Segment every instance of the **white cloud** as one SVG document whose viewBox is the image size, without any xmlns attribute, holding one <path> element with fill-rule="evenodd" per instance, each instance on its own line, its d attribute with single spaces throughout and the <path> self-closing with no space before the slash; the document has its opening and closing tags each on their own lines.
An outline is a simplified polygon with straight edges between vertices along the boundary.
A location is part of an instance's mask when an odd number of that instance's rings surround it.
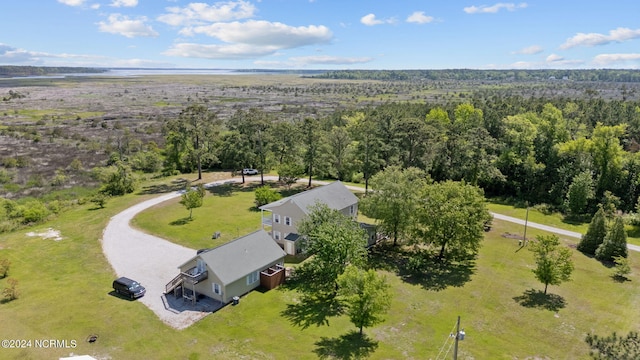
<svg viewBox="0 0 640 360">
<path fill-rule="evenodd" d="M 169 7 L 165 10 L 169 13 L 157 16 L 157 20 L 173 26 L 185 26 L 203 24 L 203 22 L 215 22 L 228 21 L 251 18 L 255 15 L 256 9 L 254 5 L 244 0 L 235 1 L 221 2 L 210 5 L 203 3 L 191 3 L 185 7 Z"/>
<path fill-rule="evenodd" d="M 182 43 L 174 45 L 162 54 L 169 56 L 190 57 L 212 59 L 227 59 L 231 60 L 238 59 L 245 59 L 260 56 L 270 55 L 276 52 L 279 48 L 272 46 L 253 46 L 245 44 L 232 44 L 228 45 L 206 44 Z"/>
<path fill-rule="evenodd" d="M 462 10 L 468 14 L 487 13 L 496 13 L 501 10 L 504 9 L 508 11 L 514 11 L 520 9 L 525 8 L 529 5 L 526 3 L 522 3 L 518 4 L 512 3 L 496 3 L 496 4 L 489 6 L 486 5 L 466 7 Z"/>
<path fill-rule="evenodd" d="M 265 47 L 274 47 L 280 49 L 291 48 L 321 43 L 326 43 L 330 41 L 333 35 L 331 31 L 325 26 L 317 26 L 313 25 L 307 26 L 293 27 L 277 22 L 260 21 L 251 20 L 244 22 L 217 23 L 205 26 L 200 26 L 188 29 L 188 32 L 208 35 L 227 43 L 238 43 L 255 46 Z"/>
<path fill-rule="evenodd" d="M 80 6 L 84 4 L 85 0 L 58 0 L 58 2 L 69 6 Z"/>
<path fill-rule="evenodd" d="M 548 56 L 547 55 L 546 62 L 548 63 L 555 62 L 559 62 L 564 60 L 564 58 L 556 54 L 552 54 Z"/>
<path fill-rule="evenodd" d="M 394 18 L 382 19 L 377 19 L 375 15 L 371 13 L 364 16 L 360 19 L 360 22 L 365 25 L 370 26 L 378 25 L 387 23 L 392 24 L 390 23 L 395 23 L 395 19 Z"/>
<path fill-rule="evenodd" d="M 113 0 L 113 1 L 110 5 L 114 7 L 134 7 L 138 5 L 138 0 Z"/>
<path fill-rule="evenodd" d="M 157 37 L 159 34 L 151 28 L 153 27 L 146 24 L 147 18 L 145 17 L 140 17 L 136 19 L 128 19 L 130 17 L 119 14 L 111 14 L 108 18 L 108 22 L 100 22 L 98 23 L 100 31 L 109 33 L 122 35 L 129 38 L 136 37 Z"/>
<path fill-rule="evenodd" d="M 618 63 L 626 64 L 635 62 L 636 64 L 634 68 L 640 67 L 640 53 L 631 53 L 623 54 L 602 54 L 598 55 L 593 59 L 593 63 L 600 66 L 609 66 L 613 64 L 620 64 Z"/>
<path fill-rule="evenodd" d="M 621 42 L 638 38 L 640 38 L 640 29 L 618 28 L 617 29 L 611 30 L 608 35 L 597 33 L 579 33 L 568 39 L 559 47 L 562 49 L 567 49 L 579 46 L 591 46 L 602 45 L 614 42 Z"/>
<path fill-rule="evenodd" d="M 534 45 L 526 47 L 514 52 L 514 54 L 516 54 L 533 55 L 538 54 L 544 51 L 543 48 L 537 45 Z"/>
<path fill-rule="evenodd" d="M 101 6 L 100 4 L 96 3 L 97 4 L 93 4 L 89 7 L 94 10 L 98 10 Z"/>
<path fill-rule="evenodd" d="M 414 23 L 423 24 L 432 22 L 435 19 L 431 16 L 429 16 L 425 15 L 423 11 L 415 11 L 405 20 L 410 23 Z"/>
</svg>

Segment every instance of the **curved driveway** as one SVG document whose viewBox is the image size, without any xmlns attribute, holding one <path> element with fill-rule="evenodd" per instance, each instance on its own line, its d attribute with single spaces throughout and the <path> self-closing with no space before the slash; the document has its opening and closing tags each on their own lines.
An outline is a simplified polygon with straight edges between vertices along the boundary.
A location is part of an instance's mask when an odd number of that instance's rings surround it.
<svg viewBox="0 0 640 360">
<path fill-rule="evenodd" d="M 136 214 L 152 206 L 180 196 L 182 192 L 175 192 L 157 197 L 137 204 L 112 217 L 103 232 L 102 244 L 104 254 L 118 276 L 125 276 L 135 279 L 144 285 L 147 290 L 146 295 L 138 300 L 150 308 L 164 322 L 173 327 L 180 329 L 187 327 L 209 313 L 192 311 L 173 312 L 167 309 L 163 300 L 165 284 L 178 274 L 178 266 L 195 256 L 195 250 L 178 245 L 158 237 L 147 234 L 130 226 L 130 222 Z M 582 234 L 540 224 L 528 222 L 526 226 L 574 238 L 580 238 Z M 524 225 L 524 220 L 495 213 L 491 213 L 495 219 Z M 204 186 L 209 187 L 231 182 L 241 182 L 238 178 L 209 183 Z M 640 246 L 628 244 L 629 250 L 640 251 Z M 346 186 L 351 190 L 364 191 L 360 187 Z M 277 177 L 265 176 L 265 180 L 270 181 L 277 180 Z M 246 177 L 247 181 L 257 181 L 260 177 Z M 315 182 L 319 184 L 326 184 L 326 182 Z M 308 180 L 299 180 L 303 182 Z"/>
</svg>

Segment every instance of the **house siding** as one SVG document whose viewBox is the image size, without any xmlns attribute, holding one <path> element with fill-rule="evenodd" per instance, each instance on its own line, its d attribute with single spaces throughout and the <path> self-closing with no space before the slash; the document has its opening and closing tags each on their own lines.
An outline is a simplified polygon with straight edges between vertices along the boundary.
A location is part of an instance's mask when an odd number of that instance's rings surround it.
<svg viewBox="0 0 640 360">
<path fill-rule="evenodd" d="M 219 301 L 226 303 L 231 302 L 234 296 L 241 296 L 260 286 L 260 278 L 258 273 L 258 281 L 252 284 L 247 285 L 247 276 L 249 273 L 242 277 L 228 284 L 224 284 L 216 275 L 212 268 L 207 265 L 208 277 L 195 285 L 195 290 L 198 294 L 202 294 Z M 195 258 L 179 268 L 182 273 L 192 268 L 197 265 L 197 258 Z M 259 272 L 277 264 L 283 265 L 284 261 L 283 258 L 255 270 Z M 220 295 L 214 293 L 213 284 L 215 283 L 220 284 L 222 292 Z M 184 287 L 190 290 L 194 288 L 187 282 L 185 282 Z"/>
<path fill-rule="evenodd" d="M 275 221 L 272 226 L 272 231 L 271 236 L 275 239 L 273 235 L 273 231 L 279 231 L 281 235 L 280 240 L 276 240 L 277 244 L 283 245 L 286 234 L 293 233 L 297 233 L 297 225 L 301 219 L 301 215 L 304 216 L 304 214 L 300 208 L 296 205 L 290 202 L 288 202 L 272 210 L 272 220 L 276 214 L 280 216 L 280 223 L 276 224 Z M 290 216 L 291 220 L 291 226 L 286 225 L 285 218 Z"/>
</svg>

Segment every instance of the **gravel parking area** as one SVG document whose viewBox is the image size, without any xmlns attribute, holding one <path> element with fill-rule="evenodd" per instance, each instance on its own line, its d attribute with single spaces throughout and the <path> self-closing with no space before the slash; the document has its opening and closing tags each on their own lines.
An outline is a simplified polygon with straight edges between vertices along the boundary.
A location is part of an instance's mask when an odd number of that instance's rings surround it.
<svg viewBox="0 0 640 360">
<path fill-rule="evenodd" d="M 178 266 L 196 255 L 196 251 L 139 231 L 130 227 L 129 223 L 134 216 L 147 208 L 173 198 L 180 196 L 180 193 L 171 193 L 138 204 L 120 213 L 112 218 L 103 232 L 102 246 L 107 259 L 118 276 L 124 276 L 134 279 L 142 284 L 147 290 L 146 295 L 138 300 L 150 308 L 162 321 L 171 326 L 178 329 L 186 328 L 210 313 L 197 308 L 192 310 L 184 308 L 179 311 L 165 307 L 166 300 L 164 296 L 165 285 L 178 274 Z"/>
</svg>

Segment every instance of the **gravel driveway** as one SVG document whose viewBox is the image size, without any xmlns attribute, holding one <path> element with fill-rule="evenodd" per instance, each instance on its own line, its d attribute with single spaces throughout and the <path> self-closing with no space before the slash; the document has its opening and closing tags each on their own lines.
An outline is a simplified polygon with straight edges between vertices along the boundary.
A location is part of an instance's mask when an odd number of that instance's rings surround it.
<svg viewBox="0 0 640 360">
<path fill-rule="evenodd" d="M 180 193 L 172 193 L 148 200 L 131 207 L 111 218 L 103 233 L 102 243 L 104 254 L 116 273 L 118 277 L 123 276 L 134 279 L 142 284 L 147 290 L 146 295 L 138 300 L 146 305 L 159 316 L 162 321 L 175 328 L 184 328 L 208 314 L 195 311 L 172 312 L 165 308 L 163 297 L 166 284 L 179 273 L 177 267 L 196 255 L 196 251 L 148 234 L 132 228 L 129 223 L 136 214 L 152 206 L 176 197 L 180 196 Z"/>
</svg>

